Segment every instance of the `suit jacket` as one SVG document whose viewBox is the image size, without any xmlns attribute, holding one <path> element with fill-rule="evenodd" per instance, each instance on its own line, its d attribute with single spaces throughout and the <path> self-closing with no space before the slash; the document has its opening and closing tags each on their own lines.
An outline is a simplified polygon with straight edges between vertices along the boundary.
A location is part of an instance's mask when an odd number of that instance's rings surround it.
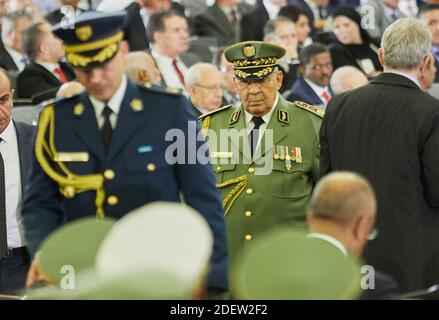
<svg viewBox="0 0 439 320">
<path fill-rule="evenodd" d="M 32 62 L 20 73 L 17 79 L 17 98 L 24 99 L 33 99 L 33 103 L 36 104 L 40 103 L 45 100 L 46 100 L 56 97 L 56 92 L 62 84 L 57 77 L 42 66 L 34 62 Z M 75 77 L 71 68 L 66 63 L 60 63 L 60 66 L 68 80 L 73 80 Z M 44 94 L 40 97 L 37 97 L 42 94 Z"/>
<path fill-rule="evenodd" d="M 45 18 L 51 25 L 55 25 L 62 21 L 62 19 L 66 16 L 60 11 L 62 10 L 58 9 L 46 15 Z"/>
<path fill-rule="evenodd" d="M 439 242 L 439 171 L 439 101 L 420 90 L 415 83 L 401 75 L 389 73 L 383 73 L 366 86 L 341 95 L 334 96 L 327 106 L 320 133 L 321 151 L 321 170 L 322 176 L 332 171 L 345 170 L 357 172 L 368 178 L 375 190 L 378 206 L 376 226 L 379 232 L 378 237 L 367 245 L 365 255 L 368 264 L 392 276 L 397 282 L 402 292 L 406 292 L 428 287 L 439 282 L 439 252 L 436 247 Z"/>
<path fill-rule="evenodd" d="M 90 158 L 86 162 L 64 162 L 68 169 L 78 175 L 94 174 L 112 170 L 113 174 L 112 179 L 106 179 L 104 185 L 106 196 L 116 201 L 106 201 L 104 205 L 105 215 L 116 219 L 145 204 L 156 201 L 180 202 L 182 196 L 187 204 L 202 214 L 212 229 L 214 240 L 214 247 L 211 262 L 212 266 L 208 280 L 209 287 L 227 289 L 227 253 L 224 215 L 219 193 L 216 188 L 213 174 L 209 164 L 202 164 L 196 159 L 195 163 L 182 163 L 170 164 L 165 157 L 166 150 L 175 142 L 166 141 L 165 137 L 170 128 L 180 130 L 187 138 L 188 132 L 198 133 L 199 128 L 187 128 L 197 124 L 196 118 L 191 114 L 187 99 L 179 94 L 170 94 L 157 87 L 148 89 L 128 82 L 108 152 L 105 152 L 94 109 L 86 93 L 54 102 L 54 145 L 58 152 L 86 152 Z M 60 192 L 58 184 L 48 176 L 34 155 L 29 186 L 25 198 L 23 213 L 25 236 L 29 245 L 30 252 L 34 253 L 43 239 L 50 233 L 61 226 L 64 221 L 69 222 L 85 216 L 95 216 L 97 210 L 95 205 L 96 191 L 89 191 L 78 193 L 72 198 L 64 197 Z M 201 148 L 204 142 L 198 141 L 194 147 Z M 59 166 L 51 162 L 54 169 L 61 173 Z M 184 153 L 181 158 L 188 159 L 188 154 Z M 183 147 L 181 152 L 187 152 L 188 148 Z"/>
<path fill-rule="evenodd" d="M 196 118 L 200 117 L 202 114 L 202 113 L 199 109 L 198 110 L 195 106 L 192 102 L 192 101 L 189 100 L 190 104 L 190 109 L 193 114 Z"/>
<path fill-rule="evenodd" d="M 241 22 L 241 41 L 250 41 L 255 40 L 262 41 L 264 36 L 264 32 L 263 30 L 266 23 L 269 19 L 268 13 L 265 7 L 262 3 L 259 3 L 255 9 L 248 13 L 243 16 Z"/>
<path fill-rule="evenodd" d="M 434 82 L 436 83 L 439 82 L 439 62 L 435 56 L 435 66 L 437 71 L 436 72 L 435 78 Z"/>
<path fill-rule="evenodd" d="M 0 46 L 0 67 L 6 70 L 7 71 L 12 71 L 10 70 L 17 71 L 18 71 L 18 68 L 8 51 L 5 48 L 3 43 L 1 43 Z"/>
<path fill-rule="evenodd" d="M 256 151 L 254 159 L 251 160 L 243 105 L 226 107 L 207 114 L 201 117 L 203 129 L 208 127 L 208 140 L 212 163 L 223 199 L 226 203 L 224 208 L 229 209 L 226 215 L 230 268 L 234 265 L 239 258 L 251 244 L 250 240 L 275 227 L 284 226 L 305 227 L 305 212 L 315 183 L 319 177 L 319 148 L 318 133 L 321 117 L 280 97 L 265 132 L 272 132 L 273 140 L 262 138 L 259 148 L 260 152 Z M 288 148 L 288 154 L 293 155 L 293 149 L 300 148 L 303 160 L 298 160 L 293 156 L 288 168 L 288 162 L 276 156 L 282 153 Z M 246 179 L 243 186 L 238 185 L 242 176 Z M 231 141 L 222 141 L 222 137 Z M 216 138 L 210 135 L 216 133 Z"/>
<path fill-rule="evenodd" d="M 375 285 L 373 289 L 363 290 L 363 294 L 358 298 L 361 300 L 397 300 L 401 299 L 400 294 L 399 296 L 398 288 L 394 280 L 385 274 L 375 270 Z"/>
<path fill-rule="evenodd" d="M 149 44 L 147 36 L 146 31 L 140 12 L 141 7 L 137 2 L 133 2 L 125 9 L 128 15 L 127 24 L 124 30 L 124 39 L 128 42 L 130 47 L 130 51 L 142 51 L 149 48 Z"/>
<path fill-rule="evenodd" d="M 20 122 L 14 122 L 15 130 L 16 128 L 18 146 L 20 166 L 21 182 L 22 190 L 22 194 L 24 196 L 26 184 L 27 186 L 30 171 L 31 159 L 31 148 L 32 138 L 34 131 L 34 127 L 24 123 Z"/>
<path fill-rule="evenodd" d="M 287 100 L 292 101 L 302 101 L 312 105 L 322 105 L 325 103 L 321 99 L 311 87 L 304 79 L 305 78 L 301 77 L 296 80 L 293 86 L 290 94 L 287 98 Z M 333 95 L 332 91 L 329 87 L 329 92 L 332 97 Z"/>
<path fill-rule="evenodd" d="M 194 22 L 194 33 L 201 36 L 210 36 L 215 37 L 218 41 L 218 46 L 227 46 L 240 41 L 241 33 L 240 24 L 238 20 L 235 27 L 234 27 L 222 9 L 215 3 L 215 4 L 211 6 L 202 14 L 195 17 Z M 239 12 L 238 14 L 242 16 L 250 11 L 254 7 L 245 3 L 242 3 L 237 6 Z"/>
</svg>

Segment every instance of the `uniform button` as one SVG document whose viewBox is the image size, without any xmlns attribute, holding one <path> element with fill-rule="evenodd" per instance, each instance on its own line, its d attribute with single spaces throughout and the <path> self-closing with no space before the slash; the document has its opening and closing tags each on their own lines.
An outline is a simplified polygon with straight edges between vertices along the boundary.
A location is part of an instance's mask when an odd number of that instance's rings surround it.
<svg viewBox="0 0 439 320">
<path fill-rule="evenodd" d="M 116 205 L 118 202 L 118 198 L 116 196 L 112 195 L 113 196 L 109 196 L 107 200 L 108 204 L 112 206 Z"/>
<path fill-rule="evenodd" d="M 252 236 L 250 235 L 246 235 L 245 238 L 246 241 L 248 241 L 252 240 Z"/>
<path fill-rule="evenodd" d="M 110 169 L 104 171 L 104 175 L 105 179 L 110 180 L 114 179 L 115 175 L 114 171 Z"/>
<path fill-rule="evenodd" d="M 217 169 L 217 171 L 221 171 L 222 167 L 221 169 L 221 166 L 218 166 Z"/>
<path fill-rule="evenodd" d="M 255 168 L 249 168 L 248 171 L 251 175 L 252 174 L 255 172 Z"/>
<path fill-rule="evenodd" d="M 155 164 L 151 163 L 150 162 L 147 166 L 147 171 L 152 172 L 156 170 L 156 168 Z"/>
<path fill-rule="evenodd" d="M 246 217 L 251 217 L 252 216 L 252 212 L 250 211 L 246 211 L 245 214 Z"/>
<path fill-rule="evenodd" d="M 250 195 L 253 193 L 253 189 L 249 188 L 246 190 L 246 192 L 249 196 Z"/>
<path fill-rule="evenodd" d="M 64 196 L 67 198 L 73 198 L 75 195 L 75 191 L 74 187 L 70 186 L 66 186 L 68 187 L 65 187 L 64 192 Z"/>
</svg>

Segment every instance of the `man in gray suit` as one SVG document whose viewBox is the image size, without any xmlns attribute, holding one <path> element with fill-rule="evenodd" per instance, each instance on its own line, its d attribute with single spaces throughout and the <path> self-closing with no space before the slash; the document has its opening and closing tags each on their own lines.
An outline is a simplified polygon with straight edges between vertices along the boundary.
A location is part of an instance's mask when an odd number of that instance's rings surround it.
<svg viewBox="0 0 439 320">
<path fill-rule="evenodd" d="M 216 0 L 215 4 L 211 6 L 202 14 L 195 17 L 194 22 L 194 33 L 200 36 L 211 36 L 217 39 L 218 43 L 218 46 L 228 46 L 240 41 L 241 31 L 240 23 L 243 15 L 251 11 L 254 7 L 239 0 Z"/>
<path fill-rule="evenodd" d="M 177 12 L 172 10 L 161 11 L 154 14 L 150 17 L 148 29 L 148 38 L 151 39 L 151 53 L 159 69 L 166 86 L 185 90 L 185 79 L 189 67 L 200 60 L 196 57 L 187 53 L 190 47 L 188 22 L 184 16 Z"/>
<path fill-rule="evenodd" d="M 13 103 L 13 92 L 10 81 L 5 70 L 0 69 L 0 294 L 13 294 L 24 287 L 27 271 L 29 267 L 30 259 L 26 249 L 22 235 L 21 221 L 21 212 L 24 190 L 27 183 L 31 148 L 31 140 L 33 131 L 32 127 L 23 123 L 14 123 L 11 119 L 11 115 Z"/>
<path fill-rule="evenodd" d="M 379 40 L 387 27 L 398 19 L 406 17 L 398 8 L 399 0 L 369 0 L 362 6 L 361 13 L 366 19 L 364 20 L 366 29 L 372 37 Z M 367 22 L 371 22 L 371 25 L 367 26 Z"/>
</svg>

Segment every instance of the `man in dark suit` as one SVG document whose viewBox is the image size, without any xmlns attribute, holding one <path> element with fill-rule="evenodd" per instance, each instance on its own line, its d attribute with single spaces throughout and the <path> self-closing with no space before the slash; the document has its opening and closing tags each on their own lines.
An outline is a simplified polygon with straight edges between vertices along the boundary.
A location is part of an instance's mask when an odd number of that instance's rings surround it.
<svg viewBox="0 0 439 320">
<path fill-rule="evenodd" d="M 125 13 L 86 12 L 78 18 L 74 29 L 63 29 L 60 25 L 54 26 L 54 33 L 62 39 L 67 52 L 67 62 L 73 66 L 78 80 L 87 90 L 79 95 L 47 105 L 40 114 L 30 181 L 23 211 L 23 220 L 30 251 L 33 255 L 48 234 L 67 222 L 86 216 L 121 218 L 133 209 L 154 201 L 185 202 L 203 215 L 212 230 L 214 245 L 207 287 L 217 292 L 227 290 L 227 252 L 224 215 L 220 198 L 210 165 L 194 155 L 187 153 L 189 141 L 196 141 L 194 152 L 204 145 L 202 141 L 197 141 L 199 128 L 195 117 L 191 114 L 187 99 L 182 95 L 153 86 L 149 87 L 139 86 L 128 81 L 124 73 L 123 51 L 119 47 L 123 37 L 122 26 L 127 18 Z M 42 277 L 36 261 L 29 274 L 29 284 Z M 172 130 L 183 133 L 188 141 L 170 141 L 168 137 Z M 189 136 L 193 129 L 194 137 Z M 54 130 L 47 131 L 52 125 Z"/>
<path fill-rule="evenodd" d="M 432 54 L 433 52 L 435 66 L 437 71 L 435 77 L 434 82 L 439 82 L 439 4 L 429 4 L 422 7 L 421 12 L 419 17 L 423 22 L 427 24 L 432 34 Z"/>
<path fill-rule="evenodd" d="M 24 99 L 32 99 L 34 104 L 56 97 L 56 92 L 62 84 L 74 79 L 73 71 L 64 63 L 60 62 L 65 54 L 60 40 L 53 35 L 50 25 L 46 23 L 37 23 L 25 31 L 23 38 L 24 49 L 32 62 L 20 73 L 17 79 L 17 97 Z"/>
<path fill-rule="evenodd" d="M 285 5 L 285 0 L 268 0 L 265 2 L 260 1 L 255 9 L 248 13 L 244 15 L 241 21 L 241 37 L 242 41 L 256 40 L 261 41 L 263 40 L 264 34 L 263 30 L 265 25 L 268 20 L 273 19 L 277 17 L 280 9 Z"/>
<path fill-rule="evenodd" d="M 15 123 L 10 119 L 13 105 L 13 92 L 10 81 L 5 70 L 0 69 L 0 294 L 13 294 L 24 288 L 26 276 L 30 263 L 30 259 L 25 246 L 25 242 L 21 235 L 22 228 L 20 220 L 21 218 L 22 198 L 28 179 L 28 170 L 30 166 L 31 142 L 33 127 L 23 123 Z"/>
<path fill-rule="evenodd" d="M 189 39 L 189 31 L 187 19 L 176 11 L 171 10 L 154 13 L 149 20 L 148 36 L 151 40 L 152 47 L 151 53 L 162 76 L 165 86 L 185 90 L 186 85 L 185 80 L 188 68 L 200 60 L 187 52 L 190 46 Z"/>
<path fill-rule="evenodd" d="M 421 22 L 414 19 L 400 19 L 394 23 L 385 31 L 379 52 L 379 58 L 384 67 L 384 72 L 369 84 L 360 88 L 332 98 L 327 108 L 320 132 L 321 152 L 321 171 L 322 175 L 332 171 L 345 170 L 355 171 L 365 176 L 372 184 L 376 192 L 378 204 L 377 228 L 379 232 L 378 237 L 366 246 L 365 257 L 368 263 L 394 277 L 403 292 L 425 288 L 439 282 L 439 256 L 437 248 L 439 241 L 439 172 L 437 164 L 439 160 L 439 102 L 421 90 L 418 83 L 429 58 L 431 47 L 431 36 L 427 27 Z"/>
<path fill-rule="evenodd" d="M 228 46 L 240 41 L 241 33 L 241 24 L 242 16 L 249 12 L 253 9 L 253 6 L 241 2 L 241 0 L 218 0 L 203 13 L 195 17 L 194 22 L 194 33 L 200 36 L 211 36 L 217 39 L 219 47 Z"/>
<path fill-rule="evenodd" d="M 373 189 L 367 180 L 359 175 L 351 172 L 338 172 L 327 175 L 318 182 L 314 190 L 307 215 L 307 220 L 310 231 L 308 237 L 322 240 L 331 244 L 346 256 L 351 255 L 357 259 L 361 258 L 366 244 L 373 234 L 372 230 L 376 216 L 376 200 Z M 387 276 L 369 267 L 370 273 L 370 281 L 362 281 L 362 284 L 368 284 L 367 288 L 363 287 L 362 299 L 371 300 L 385 300 L 398 298 L 396 284 Z"/>
<path fill-rule="evenodd" d="M 330 88 L 329 83 L 333 70 L 331 58 L 329 51 L 324 45 L 318 43 L 314 43 L 301 50 L 300 57 L 300 69 L 302 76 L 298 78 L 292 87 L 290 93 L 286 99 L 290 101 L 302 101 L 325 109 L 330 99 L 333 95 L 332 89 Z"/>
<path fill-rule="evenodd" d="M 0 67 L 8 71 L 22 71 L 26 65 L 27 59 L 22 44 L 22 33 L 32 25 L 32 17 L 28 14 L 24 12 L 15 12 L 2 17 L 1 35 L 2 41 L 0 45 Z"/>
</svg>

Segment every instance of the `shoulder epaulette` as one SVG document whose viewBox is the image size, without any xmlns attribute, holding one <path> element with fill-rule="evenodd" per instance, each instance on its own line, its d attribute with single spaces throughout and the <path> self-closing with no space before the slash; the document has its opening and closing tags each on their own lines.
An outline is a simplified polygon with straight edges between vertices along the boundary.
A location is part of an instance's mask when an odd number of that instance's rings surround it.
<svg viewBox="0 0 439 320">
<path fill-rule="evenodd" d="M 204 114 L 198 117 L 200 118 L 197 119 L 202 120 L 207 117 L 212 115 L 213 114 L 223 111 L 231 107 L 232 106 L 234 105 L 230 104 L 220 108 Z"/>
<path fill-rule="evenodd" d="M 45 107 L 50 105 L 54 105 L 56 106 L 61 104 L 61 102 L 63 102 L 74 99 L 80 95 L 80 93 L 72 95 L 65 97 L 57 97 L 47 100 L 44 101 L 40 103 L 40 106 L 44 108 Z"/>
<path fill-rule="evenodd" d="M 308 111 L 320 117 L 322 119 L 325 113 L 323 110 L 319 108 L 301 101 L 294 101 L 293 103 L 298 107 Z"/>
<path fill-rule="evenodd" d="M 156 92 L 168 94 L 173 95 L 181 95 L 183 92 L 183 90 L 178 88 L 166 87 L 164 88 L 160 86 L 151 83 L 151 82 L 147 82 L 142 85 L 138 85 L 141 87 L 148 90 Z"/>
</svg>

